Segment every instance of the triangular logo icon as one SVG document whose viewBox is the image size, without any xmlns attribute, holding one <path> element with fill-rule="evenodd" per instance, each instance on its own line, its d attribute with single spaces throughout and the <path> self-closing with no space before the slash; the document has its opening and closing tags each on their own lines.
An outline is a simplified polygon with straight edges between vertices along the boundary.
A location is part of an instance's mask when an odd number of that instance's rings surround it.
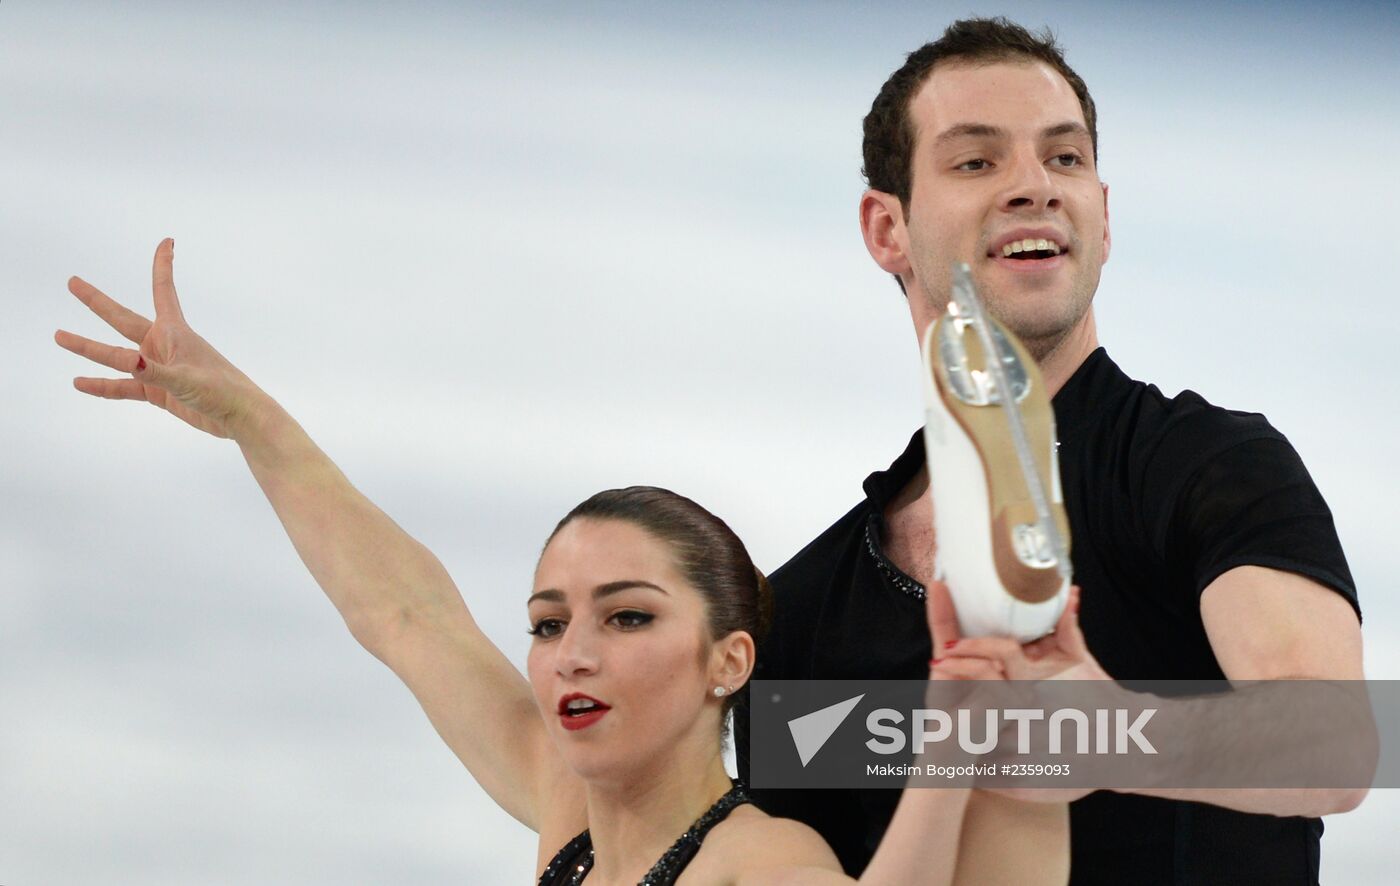
<svg viewBox="0 0 1400 886">
<path fill-rule="evenodd" d="M 788 725 L 803 768 L 830 738 L 865 695 L 862 694 L 788 721 Z"/>
</svg>

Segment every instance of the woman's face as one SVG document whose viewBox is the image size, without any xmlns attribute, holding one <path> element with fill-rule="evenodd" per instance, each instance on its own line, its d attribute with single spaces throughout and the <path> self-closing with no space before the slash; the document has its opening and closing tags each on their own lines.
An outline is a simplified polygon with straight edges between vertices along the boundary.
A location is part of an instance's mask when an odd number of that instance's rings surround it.
<svg viewBox="0 0 1400 886">
<path fill-rule="evenodd" d="M 528 611 L 534 637 L 528 659 L 529 677 L 541 714 L 568 764 L 583 778 L 606 778 L 611 774 L 635 774 L 639 767 L 690 746 L 718 748 L 720 704 L 711 694 L 711 650 L 703 599 L 682 577 L 666 544 L 636 525 L 622 520 L 577 518 L 560 530 L 547 546 L 538 565 Z"/>
</svg>

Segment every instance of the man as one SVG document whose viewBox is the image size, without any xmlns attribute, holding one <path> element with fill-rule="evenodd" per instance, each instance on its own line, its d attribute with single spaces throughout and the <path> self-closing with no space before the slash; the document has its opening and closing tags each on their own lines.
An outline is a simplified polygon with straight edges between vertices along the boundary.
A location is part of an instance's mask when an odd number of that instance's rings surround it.
<svg viewBox="0 0 1400 886">
<path fill-rule="evenodd" d="M 1190 391 L 1173 398 L 1125 376 L 1098 345 L 1091 302 L 1110 249 L 1108 189 L 1097 176 L 1096 110 L 1087 89 L 1052 42 L 998 18 L 957 22 L 937 41 L 916 50 L 885 84 L 865 121 L 864 159 L 869 188 L 860 200 L 860 221 L 868 251 L 905 291 L 917 341 L 947 305 L 953 263 L 967 260 L 988 309 L 1026 342 L 1055 401 L 1064 494 L 1072 531 L 1075 581 L 1083 588 L 1080 618 L 1089 649 L 1116 679 L 1362 679 L 1358 599 L 1328 510 L 1291 445 L 1261 417 L 1212 407 Z M 775 627 L 758 652 L 758 679 L 923 679 L 931 653 L 922 603 L 936 548 L 921 434 L 892 465 L 865 480 L 866 498 L 772 576 L 776 599 Z M 1071 805 L 1072 878 L 1074 883 L 1314 883 L 1317 878 L 1321 815 L 1354 807 L 1365 791 L 1238 791 L 1160 790 L 1138 795 L 1098 792 Z M 899 797 L 895 791 L 757 791 L 756 800 L 769 812 L 805 820 L 827 837 L 851 874 L 863 869 Z M 741 777 L 748 774 L 748 711 L 741 705 L 736 726 Z M 1028 239 L 1056 244 L 1054 249 L 1013 251 Z"/>
</svg>

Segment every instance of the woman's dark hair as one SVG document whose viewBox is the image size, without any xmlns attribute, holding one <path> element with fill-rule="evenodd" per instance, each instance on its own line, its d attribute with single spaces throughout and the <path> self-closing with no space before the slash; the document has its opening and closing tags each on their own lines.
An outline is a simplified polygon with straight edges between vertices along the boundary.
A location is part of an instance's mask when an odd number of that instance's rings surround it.
<svg viewBox="0 0 1400 886">
<path fill-rule="evenodd" d="M 757 643 L 766 633 L 772 618 L 772 591 L 764 575 L 755 567 L 743 543 L 726 523 L 687 497 L 659 487 L 633 486 L 598 492 L 572 509 L 556 526 L 545 546 L 569 523 L 580 518 L 624 520 L 643 529 L 668 545 L 683 576 L 700 594 L 705 604 L 710 639 L 717 640 L 735 631 L 747 631 Z M 735 702 L 736 692 L 726 696 L 722 711 L 727 714 Z"/>
</svg>

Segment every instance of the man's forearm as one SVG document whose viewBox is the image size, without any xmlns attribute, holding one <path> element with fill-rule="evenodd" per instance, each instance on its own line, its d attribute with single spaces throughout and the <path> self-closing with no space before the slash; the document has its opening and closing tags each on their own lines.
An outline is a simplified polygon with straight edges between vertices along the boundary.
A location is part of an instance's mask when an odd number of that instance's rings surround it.
<svg viewBox="0 0 1400 886">
<path fill-rule="evenodd" d="M 1249 813 L 1316 816 L 1352 810 L 1364 799 L 1378 767 L 1379 741 L 1367 685 L 1360 681 L 1278 680 L 1231 684 L 1216 681 L 1126 685 L 1108 680 L 1050 681 L 1024 685 L 1028 695 L 1017 699 L 983 699 L 984 704 L 1041 716 L 1020 718 L 1016 730 L 1005 725 L 996 763 L 1047 764 L 1047 769 L 1064 768 L 1064 780 L 993 784 L 1011 795 L 1046 802 L 1062 798 L 1066 790 L 1103 790 L 1209 803 Z M 970 719 L 980 723 L 980 710 Z"/>
<path fill-rule="evenodd" d="M 1243 812 L 1269 814 L 1279 816 L 1299 816 L 1314 817 L 1350 811 L 1360 805 L 1369 790 L 1364 788 L 1147 788 L 1115 789 L 1117 792 L 1206 803 Z"/>
<path fill-rule="evenodd" d="M 1156 759 L 1155 785 L 1113 789 L 1119 792 L 1208 803 L 1240 811 L 1285 816 L 1317 816 L 1348 811 L 1364 800 L 1379 757 L 1375 727 L 1364 685 L 1356 681 L 1300 681 L 1278 680 L 1238 684 L 1230 692 L 1181 698 L 1153 697 L 1164 732 L 1158 734 L 1158 748 L 1166 753 Z M 1239 784 L 1280 786 L 1235 787 Z"/>
</svg>

